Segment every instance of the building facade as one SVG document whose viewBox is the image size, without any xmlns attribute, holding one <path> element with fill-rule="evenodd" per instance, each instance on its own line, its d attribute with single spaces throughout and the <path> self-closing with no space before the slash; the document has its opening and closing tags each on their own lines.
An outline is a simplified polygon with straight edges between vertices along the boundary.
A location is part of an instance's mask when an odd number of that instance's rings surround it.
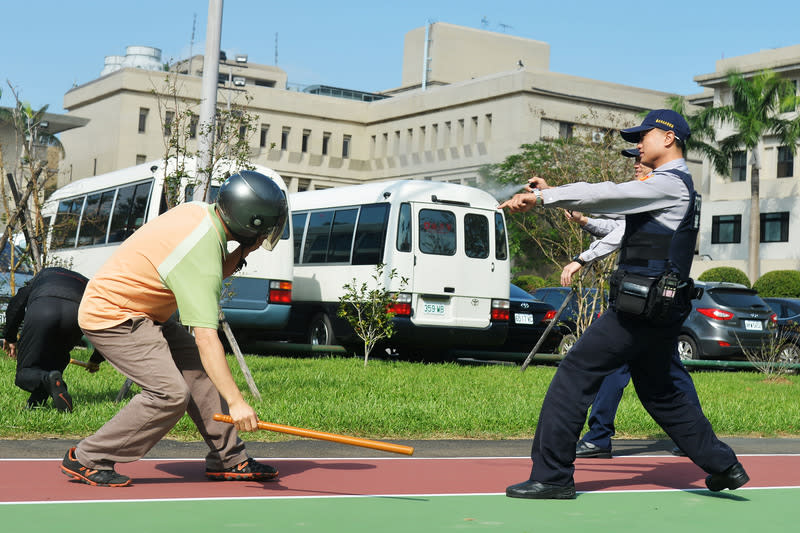
<svg viewBox="0 0 800 533">
<path fill-rule="evenodd" d="M 666 93 L 549 72 L 549 44 L 440 22 L 410 31 L 405 38 L 402 86 L 375 94 L 318 86 L 301 91 L 290 88 L 284 71 L 274 66 L 249 64 L 242 58 L 224 58 L 219 65 L 218 107 L 236 106 L 248 96 L 247 112 L 257 117 L 257 129 L 248 141 L 253 162 L 273 168 L 283 176 L 292 191 L 392 179 L 425 179 L 477 185 L 481 180 L 480 171 L 485 165 L 498 163 L 519 150 L 521 144 L 567 135 L 602 135 L 611 130 L 641 122 L 640 111 L 665 106 Z M 114 68 L 97 79 L 68 91 L 63 102 L 68 112 L 91 120 L 86 127 L 62 134 L 62 141 L 68 149 L 61 183 L 161 158 L 165 152 L 164 118 L 174 109 L 165 78 L 172 75 L 182 103 L 199 110 L 203 56 L 197 56 L 173 66 L 171 73 L 123 66 L 123 60 L 115 60 Z"/>
<path fill-rule="evenodd" d="M 699 260 L 695 260 L 692 273 L 696 276 L 713 267 L 730 266 L 748 272 L 751 187 L 751 163 L 743 151 L 734 156 L 730 176 L 722 176 L 713 171 L 708 161 L 703 166 L 703 204 L 699 242 Z M 797 156 L 775 136 L 765 136 L 758 147 L 760 194 L 760 274 L 775 270 L 800 270 L 800 167 Z M 695 81 L 707 89 L 701 94 L 689 98 L 693 103 L 703 106 L 721 106 L 731 104 L 731 91 L 727 84 L 727 73 L 737 71 L 747 77 L 769 69 L 793 81 L 796 88 L 800 79 L 800 44 L 717 61 L 715 72 L 694 77 Z M 717 136 L 720 140 L 734 132 L 723 125 L 718 128 Z M 789 119 L 797 117 L 797 110 L 789 110 L 781 117 Z"/>
</svg>

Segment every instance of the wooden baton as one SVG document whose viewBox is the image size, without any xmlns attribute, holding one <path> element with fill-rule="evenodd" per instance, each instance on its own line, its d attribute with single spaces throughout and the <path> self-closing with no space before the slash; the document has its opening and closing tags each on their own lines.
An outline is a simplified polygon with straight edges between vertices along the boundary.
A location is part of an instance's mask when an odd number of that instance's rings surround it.
<svg viewBox="0 0 800 533">
<path fill-rule="evenodd" d="M 258 429 L 266 430 L 310 438 L 369 448 L 398 454 L 411 455 L 414 453 L 414 448 L 408 446 L 371 440 L 301 428 L 290 426 L 266 422 L 258 420 Z M 213 420 L 234 424 L 231 416 L 217 413 L 213 415 Z"/>
<path fill-rule="evenodd" d="M 86 368 L 91 368 L 91 366 L 89 363 L 73 358 L 71 358 L 69 362 L 72 364 Z"/>
</svg>

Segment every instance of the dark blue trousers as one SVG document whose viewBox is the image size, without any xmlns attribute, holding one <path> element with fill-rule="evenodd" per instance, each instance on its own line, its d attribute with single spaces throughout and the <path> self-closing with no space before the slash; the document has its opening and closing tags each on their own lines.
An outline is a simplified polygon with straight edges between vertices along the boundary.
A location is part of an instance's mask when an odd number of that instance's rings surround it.
<svg viewBox="0 0 800 533">
<path fill-rule="evenodd" d="M 732 449 L 719 440 L 698 405 L 676 386 L 670 374 L 671 359 L 677 350 L 677 339 L 682 319 L 665 326 L 652 324 L 609 309 L 590 325 L 560 364 L 545 396 L 535 433 L 531 454 L 533 464 L 530 480 L 562 486 L 573 483 L 575 446 L 586 419 L 587 411 L 605 378 L 624 364 L 628 363 L 636 392 L 645 409 L 692 461 L 708 473 L 720 473 L 736 463 L 737 459 Z"/>
<path fill-rule="evenodd" d="M 630 380 L 630 369 L 628 364 L 624 364 L 618 369 L 610 374 L 604 379 L 592 404 L 588 422 L 590 428 L 581 439 L 604 449 L 612 449 L 611 438 L 615 433 L 615 416 L 625 388 Z M 681 391 L 700 408 L 700 404 L 694 384 L 687 370 L 681 361 L 676 350 L 671 359 L 669 372 L 677 388 Z"/>
</svg>

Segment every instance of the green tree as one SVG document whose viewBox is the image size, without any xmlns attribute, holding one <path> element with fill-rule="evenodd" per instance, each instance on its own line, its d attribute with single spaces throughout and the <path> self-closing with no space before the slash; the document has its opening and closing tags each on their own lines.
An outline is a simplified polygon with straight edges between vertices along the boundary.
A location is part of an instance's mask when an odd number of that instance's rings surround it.
<svg viewBox="0 0 800 533">
<path fill-rule="evenodd" d="M 709 108 L 703 118 L 720 126 L 734 130 L 717 141 L 720 150 L 727 162 L 725 175 L 730 175 L 730 163 L 736 152 L 745 151 L 749 160 L 751 176 L 748 273 L 749 279 L 759 279 L 760 213 L 760 153 L 764 136 L 774 136 L 795 155 L 797 149 L 796 145 L 800 136 L 800 114 L 788 119 L 783 114 L 788 111 L 795 111 L 800 100 L 796 94 L 796 89 L 791 80 L 784 78 L 770 70 L 764 70 L 750 77 L 733 70 L 726 75 L 731 94 L 731 104 Z"/>
<path fill-rule="evenodd" d="M 379 341 L 390 338 L 394 334 L 393 315 L 392 306 L 396 304 L 396 293 L 389 292 L 385 286 L 398 276 L 395 268 L 385 274 L 385 265 L 377 264 L 375 273 L 371 276 L 372 284 L 362 280 L 360 284 L 356 278 L 343 286 L 345 293 L 340 297 L 339 316 L 346 319 L 357 335 L 364 342 L 364 366 L 368 364 L 368 358 L 373 349 Z M 409 279 L 401 276 L 398 291 L 404 290 Z"/>
<path fill-rule="evenodd" d="M 236 98 L 228 103 L 225 108 L 217 108 L 214 124 L 198 125 L 197 101 L 189 96 L 181 83 L 181 78 L 176 72 L 168 72 L 161 85 L 150 90 L 157 99 L 164 137 L 165 198 L 169 207 L 177 206 L 181 193 L 181 186 L 186 183 L 194 187 L 200 183 L 198 175 L 203 174 L 225 179 L 221 168 L 252 169 L 250 142 L 256 130 L 257 117 L 248 112 L 249 96 L 244 93 L 237 93 Z M 196 139 L 207 133 L 212 127 L 214 131 L 209 168 L 197 168 L 195 173 L 190 173 L 185 166 L 191 157 L 200 162 Z M 208 193 L 204 189 L 203 198 Z"/>
<path fill-rule="evenodd" d="M 36 110 L 27 102 L 21 101 L 17 91 L 11 82 L 7 82 L 15 102 L 14 108 L 0 109 L 0 122 L 4 122 L 11 126 L 15 136 L 15 144 L 20 153 L 9 154 L 0 150 L 0 165 L 2 173 L 0 180 L 0 194 L 6 214 L 6 229 L 0 238 L 0 249 L 4 248 L 8 240 L 18 231 L 22 231 L 26 239 L 26 254 L 31 260 L 35 272 L 39 271 L 46 262 L 45 236 L 46 230 L 41 211 L 44 182 L 48 179 L 47 164 L 47 151 L 51 146 L 63 157 L 64 149 L 58 138 L 46 130 L 46 116 L 48 105 Z"/>
</svg>

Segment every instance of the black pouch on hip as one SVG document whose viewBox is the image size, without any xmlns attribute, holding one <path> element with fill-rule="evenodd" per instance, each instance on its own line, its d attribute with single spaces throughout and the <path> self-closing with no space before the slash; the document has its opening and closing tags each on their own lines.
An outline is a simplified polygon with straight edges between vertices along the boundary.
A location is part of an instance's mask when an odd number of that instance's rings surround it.
<svg viewBox="0 0 800 533">
<path fill-rule="evenodd" d="M 618 312 L 623 312 L 641 316 L 646 314 L 652 307 L 654 298 L 652 293 L 657 282 L 658 278 L 639 275 L 625 272 L 618 281 L 618 287 L 616 296 L 615 307 Z"/>
</svg>

